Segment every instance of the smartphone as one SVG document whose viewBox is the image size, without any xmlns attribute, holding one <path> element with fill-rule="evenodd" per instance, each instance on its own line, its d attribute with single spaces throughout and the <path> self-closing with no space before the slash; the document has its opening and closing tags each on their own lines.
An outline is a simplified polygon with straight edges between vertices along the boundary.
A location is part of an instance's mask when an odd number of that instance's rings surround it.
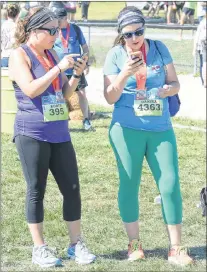
<svg viewBox="0 0 207 272">
<path fill-rule="evenodd" d="M 132 60 L 137 59 L 141 60 L 142 59 L 142 55 L 141 51 L 137 51 L 139 52 L 135 52 L 131 53 L 131 58 Z"/>
<path fill-rule="evenodd" d="M 84 56 L 88 56 L 88 53 L 83 53 L 81 56 L 82 60 Z"/>
</svg>

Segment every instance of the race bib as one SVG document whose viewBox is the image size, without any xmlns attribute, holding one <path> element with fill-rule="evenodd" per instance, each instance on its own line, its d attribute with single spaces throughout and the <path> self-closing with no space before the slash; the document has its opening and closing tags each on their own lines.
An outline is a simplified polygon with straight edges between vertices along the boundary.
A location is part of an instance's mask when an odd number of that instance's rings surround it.
<svg viewBox="0 0 207 272">
<path fill-rule="evenodd" d="M 163 112 L 163 103 L 162 99 L 154 98 L 148 98 L 146 91 L 138 91 L 135 98 L 134 103 L 134 111 L 136 116 L 162 116 Z"/>
<path fill-rule="evenodd" d="M 57 90 L 56 95 L 43 96 L 42 99 L 42 105 L 44 118 L 44 122 L 60 121 L 64 120 L 68 120 L 68 111 L 65 100 L 63 96 L 62 91 L 58 91 Z"/>
</svg>

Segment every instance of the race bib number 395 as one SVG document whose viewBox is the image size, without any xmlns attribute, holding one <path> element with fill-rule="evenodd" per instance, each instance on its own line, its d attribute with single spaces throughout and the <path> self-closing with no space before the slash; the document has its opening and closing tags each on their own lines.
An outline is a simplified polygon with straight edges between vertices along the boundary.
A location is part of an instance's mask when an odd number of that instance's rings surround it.
<svg viewBox="0 0 207 272">
<path fill-rule="evenodd" d="M 134 107 L 135 115 L 138 116 L 162 116 L 163 110 L 163 101 L 160 99 L 151 100 L 145 99 L 147 100 L 134 100 Z"/>
<path fill-rule="evenodd" d="M 57 121 L 68 120 L 68 110 L 66 105 L 65 100 L 63 97 L 60 99 L 58 99 L 58 97 L 54 95 L 48 95 L 50 96 L 46 96 L 42 97 L 42 105 L 44 117 L 44 121 L 46 122 Z"/>
</svg>

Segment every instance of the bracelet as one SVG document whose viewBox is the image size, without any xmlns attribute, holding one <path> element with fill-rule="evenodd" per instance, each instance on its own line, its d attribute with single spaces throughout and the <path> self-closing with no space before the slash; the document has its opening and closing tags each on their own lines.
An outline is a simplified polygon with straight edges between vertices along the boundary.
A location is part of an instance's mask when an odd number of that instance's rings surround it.
<svg viewBox="0 0 207 272">
<path fill-rule="evenodd" d="M 58 68 L 61 74 L 61 72 L 62 72 L 59 66 L 57 65 L 56 65 Z"/>
<path fill-rule="evenodd" d="M 80 79 L 82 75 L 78 75 L 74 74 L 72 76 L 77 79 Z"/>
</svg>

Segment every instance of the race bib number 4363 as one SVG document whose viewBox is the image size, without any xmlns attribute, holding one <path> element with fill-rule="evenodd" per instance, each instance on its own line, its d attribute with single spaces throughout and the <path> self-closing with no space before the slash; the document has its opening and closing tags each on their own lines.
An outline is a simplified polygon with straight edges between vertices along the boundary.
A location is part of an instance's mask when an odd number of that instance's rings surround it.
<svg viewBox="0 0 207 272">
<path fill-rule="evenodd" d="M 134 103 L 134 107 L 135 115 L 138 116 L 162 116 L 163 110 L 163 102 L 161 99 L 149 100 L 150 99 L 142 100 L 136 100 L 135 98 Z"/>
<path fill-rule="evenodd" d="M 54 95 L 48 95 L 50 96 L 46 96 L 42 97 L 42 105 L 44 117 L 44 121 L 46 122 L 57 121 L 68 120 L 68 110 L 64 98 L 60 99 L 57 99 L 58 97 Z"/>
</svg>

